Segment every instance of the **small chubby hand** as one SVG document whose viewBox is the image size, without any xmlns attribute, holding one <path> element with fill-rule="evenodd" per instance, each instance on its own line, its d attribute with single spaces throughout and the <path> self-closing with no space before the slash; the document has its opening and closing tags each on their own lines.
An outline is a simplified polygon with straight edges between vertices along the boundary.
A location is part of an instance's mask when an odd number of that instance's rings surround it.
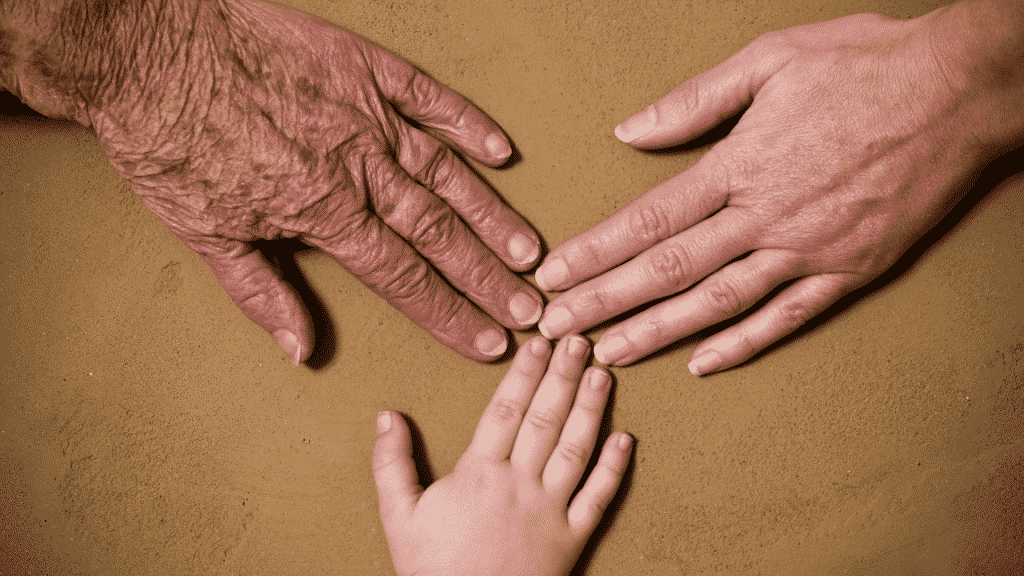
<svg viewBox="0 0 1024 576">
<path fill-rule="evenodd" d="M 547 305 L 539 330 L 550 338 L 584 330 L 649 302 L 665 299 L 607 329 L 595 346 L 596 359 L 606 364 L 627 365 L 677 340 L 739 314 L 781 289 L 747 317 L 696 345 L 688 368 L 696 375 L 739 365 L 887 269 L 957 201 L 958 195 L 986 163 L 1019 143 L 1022 135 L 1022 4 L 981 0 L 948 7 L 913 21 L 900 21 L 867 14 L 765 34 L 720 65 L 684 83 L 616 128 L 616 135 L 636 148 L 661 148 L 687 142 L 742 110 L 738 124 L 691 168 L 643 194 L 607 220 L 554 248 L 537 271 L 537 283 L 546 290 L 568 290 Z"/>
<path fill-rule="evenodd" d="M 424 489 L 418 483 L 408 426 L 398 413 L 382 412 L 378 417 L 378 434 L 373 460 L 381 517 L 397 572 L 401 576 L 517 575 L 560 576 L 568 574 L 620 485 L 633 443 L 627 433 L 612 434 L 604 445 L 594 470 L 570 503 L 592 455 L 610 388 L 610 376 L 602 367 L 584 369 L 591 346 L 582 336 L 574 335 L 560 340 L 552 355 L 550 343 L 542 337 L 530 338 L 520 349 L 477 426 L 471 445 L 459 460 L 453 472 Z"/>
</svg>

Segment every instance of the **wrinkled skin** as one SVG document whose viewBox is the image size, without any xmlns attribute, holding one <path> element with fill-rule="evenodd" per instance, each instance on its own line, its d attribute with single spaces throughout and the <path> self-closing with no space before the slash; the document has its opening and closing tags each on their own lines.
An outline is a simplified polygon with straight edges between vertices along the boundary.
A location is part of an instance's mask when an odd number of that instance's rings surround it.
<svg viewBox="0 0 1024 576">
<path fill-rule="evenodd" d="M 564 576 L 568 574 L 620 485 L 631 452 L 632 438 L 620 432 L 609 436 L 595 466 L 577 495 L 570 500 L 593 452 L 610 388 L 610 376 L 603 368 L 584 369 L 590 350 L 588 341 L 576 334 L 560 341 L 552 354 L 550 343 L 539 336 L 524 343 L 479 422 L 471 444 L 452 472 L 424 489 L 418 483 L 408 426 L 397 412 L 381 412 L 373 460 L 382 522 L 399 576 L 520 576 Z"/>
<path fill-rule="evenodd" d="M 766 34 L 720 65 L 688 81 L 618 127 L 615 134 L 636 148 L 660 148 L 688 141 L 748 106 L 735 127 L 691 168 L 642 195 L 607 220 L 554 248 L 537 271 L 537 283 L 546 290 L 568 290 L 549 303 L 539 327 L 549 339 L 585 329 L 657 299 L 668 298 L 608 328 L 594 347 L 597 358 L 606 364 L 627 365 L 677 340 L 746 311 L 786 282 L 792 282 L 744 319 L 701 342 L 693 351 L 689 369 L 698 375 L 735 366 L 786 335 L 886 269 L 946 213 L 982 166 L 1020 143 L 1024 130 L 1024 12 L 1020 3 L 976 1 L 945 8 L 913 21 L 897 21 L 874 15 L 860 15 Z"/>
<path fill-rule="evenodd" d="M 513 272 L 532 268 L 539 256 L 539 240 L 528 224 L 508 207 L 444 144 L 425 130 L 447 137 L 462 153 L 492 167 L 505 163 L 511 152 L 507 139 L 493 121 L 464 99 L 378 46 L 308 14 L 257 0 L 170 0 L 161 2 L 70 0 L 62 11 L 43 16 L 64 27 L 24 58 L 12 90 L 44 113 L 72 118 L 93 127 L 111 161 L 153 212 L 209 265 L 231 298 L 250 319 L 268 331 L 296 363 L 309 357 L 315 336 L 305 306 L 249 241 L 296 237 L 327 252 L 351 273 L 443 343 L 469 357 L 484 361 L 498 358 L 506 349 L 506 327 L 523 330 L 537 322 L 543 304 L 539 294 Z M 80 27 L 89 32 L 96 14 L 123 26 L 97 26 L 94 36 L 67 41 Z M 94 66 L 69 66 L 69 62 L 90 63 L 97 53 L 108 53 Z M 62 54 L 59 37 L 75 49 Z M 71 98 L 52 98 L 53 93 L 71 93 Z M 54 85 L 65 90 L 39 90 Z"/>
</svg>

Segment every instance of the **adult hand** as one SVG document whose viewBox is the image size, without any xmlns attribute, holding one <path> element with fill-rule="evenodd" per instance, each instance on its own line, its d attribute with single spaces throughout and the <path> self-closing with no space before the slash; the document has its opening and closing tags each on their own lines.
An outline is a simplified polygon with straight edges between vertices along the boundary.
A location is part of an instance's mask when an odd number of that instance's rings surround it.
<svg viewBox="0 0 1024 576">
<path fill-rule="evenodd" d="M 538 321 L 544 301 L 530 285 L 511 271 L 529 270 L 539 258 L 540 242 L 527 222 L 507 206 L 448 147 L 424 129 L 449 139 L 465 155 L 495 168 L 508 161 L 511 145 L 497 125 L 468 101 L 380 47 L 309 14 L 258 0 L 173 0 L 155 3 L 126 0 L 114 8 L 89 12 L 85 2 L 62 2 L 60 10 L 41 3 L 36 19 L 56 21 L 64 39 L 16 60 L 14 90 L 45 113 L 73 118 L 93 127 L 115 167 L 170 229 L 203 257 L 234 302 L 251 320 L 269 331 L 296 364 L 310 355 L 314 334 L 305 306 L 249 241 L 293 236 L 322 249 L 375 292 L 447 346 L 476 360 L 493 360 L 506 350 L 506 328 L 525 329 Z"/>
<path fill-rule="evenodd" d="M 569 290 L 549 303 L 539 327 L 549 339 L 582 330 L 656 299 L 669 298 L 605 330 L 594 350 L 601 363 L 629 364 L 685 336 L 729 318 L 755 305 L 778 287 L 792 281 L 747 318 L 703 341 L 694 349 L 689 369 L 697 375 L 734 366 L 786 335 L 854 289 L 877 277 L 943 216 L 983 165 L 1021 140 L 1024 21 L 1020 3 L 980 1 L 945 8 L 913 21 L 897 21 L 874 15 L 859 15 L 764 35 L 720 65 L 688 81 L 615 129 L 618 137 L 638 148 L 660 148 L 688 141 L 748 106 L 736 126 L 691 168 L 642 195 L 607 220 L 554 248 L 535 275 L 544 290 Z"/>
<path fill-rule="evenodd" d="M 590 346 L 580 335 L 561 340 L 552 356 L 549 342 L 536 336 L 523 345 L 477 426 L 473 441 L 452 472 L 425 490 L 418 484 L 408 426 L 398 413 L 382 412 L 378 418 L 378 434 L 373 460 L 382 520 L 398 575 L 514 575 L 558 576 L 567 575 L 618 488 L 628 462 L 632 439 L 624 433 L 613 434 L 605 444 L 596 466 L 577 495 L 570 501 L 592 454 L 610 388 L 609 373 L 598 367 L 584 369 Z"/>
</svg>

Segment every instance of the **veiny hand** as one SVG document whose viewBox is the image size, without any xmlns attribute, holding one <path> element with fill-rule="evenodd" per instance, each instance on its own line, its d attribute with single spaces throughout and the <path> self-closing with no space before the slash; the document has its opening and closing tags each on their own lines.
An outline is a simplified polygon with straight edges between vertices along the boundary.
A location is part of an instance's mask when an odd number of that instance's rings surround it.
<svg viewBox="0 0 1024 576">
<path fill-rule="evenodd" d="M 685 336 L 729 318 L 749 308 L 784 283 L 794 281 L 744 320 L 706 339 L 695 348 L 688 369 L 698 375 L 737 365 L 792 331 L 854 289 L 877 277 L 948 211 L 963 188 L 987 162 L 1021 141 L 1024 22 L 1020 3 L 982 1 L 953 6 L 912 21 L 893 21 L 877 15 L 859 15 L 764 35 L 720 65 L 688 81 L 615 129 L 619 138 L 638 148 L 660 148 L 689 141 L 749 105 L 734 129 L 691 168 L 642 195 L 607 220 L 554 248 L 535 275 L 544 290 L 569 290 L 548 304 L 539 327 L 548 339 L 583 330 L 652 300 L 671 297 L 607 329 L 594 348 L 600 362 L 617 365 L 629 364 Z"/>
<path fill-rule="evenodd" d="M 479 422 L 472 443 L 451 473 L 424 490 L 418 483 L 407 424 L 397 413 L 383 412 L 378 416 L 378 436 L 373 458 L 382 521 L 399 576 L 517 575 L 558 576 L 568 574 L 619 486 L 629 459 L 632 438 L 623 433 L 613 434 L 605 444 L 597 464 L 576 497 L 568 501 L 582 477 L 593 450 L 610 388 L 610 376 L 602 368 L 583 369 L 589 354 L 589 343 L 579 335 L 560 340 L 552 357 L 549 342 L 537 336 L 524 344 Z"/>
<path fill-rule="evenodd" d="M 489 166 L 503 165 L 511 154 L 509 142 L 496 124 L 465 99 L 378 46 L 308 14 L 258 0 L 173 0 L 157 3 L 126 0 L 107 10 L 75 12 L 82 2 L 58 2 L 64 9 L 37 9 L 57 20 L 72 53 L 58 53 L 55 44 L 16 63 L 18 93 L 47 113 L 76 119 L 94 127 L 113 165 L 174 233 L 203 257 L 237 306 L 254 322 L 269 331 L 295 363 L 310 356 L 314 334 L 305 306 L 249 241 L 294 236 L 325 251 L 380 296 L 453 350 L 477 360 L 493 360 L 506 350 L 506 328 L 523 329 L 537 323 L 543 303 L 538 293 L 511 270 L 526 271 L 539 259 L 540 243 L 528 223 L 504 204 L 445 144 L 419 128 L 427 128 L 448 139 L 465 154 Z M 76 97 L 54 101 L 34 87 L 55 84 Z M 84 47 L 66 39 L 80 33 Z M 65 70 L 71 60 L 84 63 Z"/>
</svg>

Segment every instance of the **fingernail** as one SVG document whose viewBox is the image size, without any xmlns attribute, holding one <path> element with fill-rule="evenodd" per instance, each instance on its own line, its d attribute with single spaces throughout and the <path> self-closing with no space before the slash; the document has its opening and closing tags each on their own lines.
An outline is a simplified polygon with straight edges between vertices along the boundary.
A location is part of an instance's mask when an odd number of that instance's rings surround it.
<svg viewBox="0 0 1024 576">
<path fill-rule="evenodd" d="M 380 412 L 377 416 L 376 430 L 378 434 L 384 433 L 390 430 L 392 423 L 392 415 L 388 412 Z"/>
<path fill-rule="evenodd" d="M 530 343 L 530 352 L 536 356 L 540 356 L 544 354 L 548 351 L 549 344 L 547 340 L 542 338 L 534 338 Z"/>
<path fill-rule="evenodd" d="M 560 306 L 549 306 L 546 311 L 538 326 L 542 334 L 548 339 L 552 339 L 554 334 L 563 334 L 568 328 L 573 320 L 572 315 L 567 308 Z"/>
<path fill-rule="evenodd" d="M 297 337 L 290 331 L 284 329 L 280 329 L 273 332 L 272 336 L 279 345 L 292 360 L 295 367 L 299 364 L 301 356 L 301 345 Z"/>
<path fill-rule="evenodd" d="M 610 381 L 610 376 L 604 371 L 599 369 L 595 369 L 590 372 L 590 385 L 593 390 L 598 391 L 602 391 L 606 389 Z"/>
<path fill-rule="evenodd" d="M 504 353 L 507 347 L 506 335 L 494 329 L 488 329 L 481 332 L 476 336 L 475 344 L 479 352 L 487 356 L 496 357 Z"/>
<path fill-rule="evenodd" d="M 619 435 L 618 444 L 619 449 L 625 451 L 629 449 L 632 443 L 632 439 L 630 435 L 623 433 Z"/>
<path fill-rule="evenodd" d="M 589 343 L 581 337 L 574 336 L 570 339 L 567 347 L 569 355 L 578 359 L 582 359 L 589 349 Z"/>
<path fill-rule="evenodd" d="M 611 365 L 620 360 L 626 355 L 628 345 L 626 339 L 620 336 L 614 336 L 605 340 L 599 341 L 595 348 L 595 355 L 599 362 L 606 365 Z"/>
<path fill-rule="evenodd" d="M 542 304 L 536 300 L 533 296 L 523 292 L 519 292 L 512 297 L 509 303 L 509 309 L 514 319 L 521 323 L 526 324 L 531 326 L 539 320 L 543 310 Z"/>
<path fill-rule="evenodd" d="M 485 144 L 489 152 L 494 156 L 503 159 L 508 158 L 511 154 L 511 148 L 508 142 L 503 136 L 496 133 L 492 133 L 486 137 Z"/>
<path fill-rule="evenodd" d="M 712 350 L 703 353 L 692 359 L 688 366 L 689 371 L 695 376 L 699 376 L 713 371 L 717 369 L 722 365 L 722 361 L 721 357 L 717 351 Z"/>
<path fill-rule="evenodd" d="M 568 279 L 569 273 L 565 262 L 559 258 L 555 258 L 544 263 L 535 273 L 535 278 L 539 286 L 543 289 L 549 291 L 555 290 L 562 286 Z"/>
<path fill-rule="evenodd" d="M 622 141 L 626 143 L 630 143 L 640 137 L 652 131 L 655 127 L 657 122 L 656 111 L 652 105 L 621 123 L 615 130 L 615 135 Z"/>
<path fill-rule="evenodd" d="M 512 257 L 516 262 L 524 265 L 532 263 L 538 258 L 540 251 L 540 246 L 538 242 L 522 233 L 515 233 L 510 239 L 508 243 L 508 248 Z"/>
</svg>

